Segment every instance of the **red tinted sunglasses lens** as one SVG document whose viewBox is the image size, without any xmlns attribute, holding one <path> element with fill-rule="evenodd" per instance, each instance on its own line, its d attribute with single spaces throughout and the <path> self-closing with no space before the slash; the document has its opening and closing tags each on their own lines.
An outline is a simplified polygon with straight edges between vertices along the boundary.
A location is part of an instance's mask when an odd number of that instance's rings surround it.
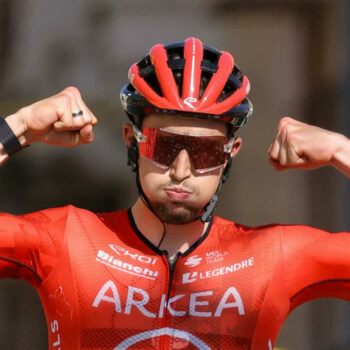
<svg viewBox="0 0 350 350">
<path fill-rule="evenodd" d="M 173 132 L 169 132 L 161 129 L 149 128 L 145 128 L 142 133 L 146 136 L 146 140 L 139 143 L 139 151 L 142 156 L 154 162 L 158 165 L 165 168 L 170 166 L 181 150 L 185 149 L 190 157 L 195 169 L 200 172 L 204 172 L 223 165 L 227 159 L 228 154 L 224 150 L 224 145 L 228 143 L 228 138 L 223 136 L 196 136 L 188 134 L 180 134 Z"/>
</svg>

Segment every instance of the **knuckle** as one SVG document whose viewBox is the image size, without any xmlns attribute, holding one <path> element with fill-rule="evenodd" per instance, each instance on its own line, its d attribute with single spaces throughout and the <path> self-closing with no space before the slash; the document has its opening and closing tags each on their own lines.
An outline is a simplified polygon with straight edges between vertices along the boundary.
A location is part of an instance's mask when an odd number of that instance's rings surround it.
<svg viewBox="0 0 350 350">
<path fill-rule="evenodd" d="M 63 92 L 61 93 L 60 93 L 58 97 L 58 101 L 59 105 L 62 105 L 65 109 L 70 107 L 71 103 L 71 98 L 67 93 Z"/>
<path fill-rule="evenodd" d="M 92 119 L 89 113 L 84 114 L 86 113 L 84 113 L 83 118 L 84 118 L 84 122 L 87 123 L 91 123 Z"/>
<path fill-rule="evenodd" d="M 74 86 L 69 86 L 62 91 L 64 91 L 68 93 L 73 94 L 76 96 L 80 97 L 81 96 L 80 92 L 78 88 Z"/>
<path fill-rule="evenodd" d="M 290 123 L 291 119 L 290 117 L 284 117 L 280 119 L 278 124 L 278 128 L 282 130 L 286 130 L 288 127 Z"/>
<path fill-rule="evenodd" d="M 295 141 L 295 137 L 293 133 L 291 132 L 290 132 L 286 134 L 285 140 L 288 145 L 293 144 Z"/>
</svg>

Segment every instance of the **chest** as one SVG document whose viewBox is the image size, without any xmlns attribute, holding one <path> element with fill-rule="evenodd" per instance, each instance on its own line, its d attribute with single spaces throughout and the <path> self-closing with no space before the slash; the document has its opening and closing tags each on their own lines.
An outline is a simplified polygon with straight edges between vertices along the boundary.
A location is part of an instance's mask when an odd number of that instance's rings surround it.
<svg viewBox="0 0 350 350">
<path fill-rule="evenodd" d="M 244 240 L 225 247 L 215 244 L 210 247 L 203 245 L 184 257 L 180 255 L 174 264 L 169 264 L 166 255 L 160 255 L 149 249 L 126 246 L 118 237 L 105 234 L 83 245 L 77 245 L 72 242 L 68 245 L 72 268 L 72 276 L 79 292 L 78 298 L 86 303 L 89 308 L 85 308 L 88 318 L 101 319 L 101 325 L 108 317 L 115 318 L 114 322 L 123 323 L 123 319 L 134 318 L 136 324 L 138 320 L 163 322 L 171 320 L 195 318 L 212 319 L 226 317 L 239 319 L 255 313 L 263 299 L 270 280 L 274 264 L 261 253 L 261 249 Z"/>
<path fill-rule="evenodd" d="M 144 243 L 131 245 L 114 233 L 107 230 L 104 232 L 88 233 L 81 231 L 69 236 L 64 248 L 69 258 L 70 270 L 66 269 L 76 292 L 71 294 L 70 304 L 75 305 L 79 318 L 82 347 L 111 348 L 126 341 L 137 344 L 143 349 L 150 348 L 177 348 L 168 342 L 179 341 L 188 346 L 193 334 L 206 344 L 210 344 L 211 339 L 220 339 L 221 344 L 243 344 L 248 348 L 254 329 L 275 265 L 275 254 L 270 254 L 275 248 L 270 245 L 268 254 L 264 254 L 263 246 L 246 238 L 226 241 L 208 240 L 183 256 L 180 255 L 173 265 L 169 264 L 166 256 L 155 252 Z M 56 269 L 62 274 L 60 263 Z"/>
</svg>

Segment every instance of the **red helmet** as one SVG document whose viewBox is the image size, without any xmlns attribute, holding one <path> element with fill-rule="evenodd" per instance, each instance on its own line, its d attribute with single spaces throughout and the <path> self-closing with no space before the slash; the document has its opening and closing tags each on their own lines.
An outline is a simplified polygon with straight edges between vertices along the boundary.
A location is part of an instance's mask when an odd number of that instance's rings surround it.
<svg viewBox="0 0 350 350">
<path fill-rule="evenodd" d="M 167 45 L 159 44 L 152 47 L 149 54 L 139 61 L 131 66 L 129 70 L 129 83 L 122 88 L 120 97 L 123 106 L 131 121 L 139 125 L 141 116 L 151 112 L 162 112 L 174 114 L 194 115 L 221 120 L 232 125 L 234 130 L 245 124 L 252 113 L 253 109 L 251 102 L 246 98 L 250 89 L 249 81 L 234 64 L 234 60 L 231 54 L 202 44 L 199 39 L 191 37 L 180 43 L 175 43 Z"/>
</svg>

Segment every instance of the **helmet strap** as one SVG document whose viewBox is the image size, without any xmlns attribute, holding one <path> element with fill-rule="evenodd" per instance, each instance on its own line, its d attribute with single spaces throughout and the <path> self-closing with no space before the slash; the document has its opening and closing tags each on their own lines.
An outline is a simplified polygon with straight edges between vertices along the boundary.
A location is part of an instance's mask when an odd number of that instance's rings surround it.
<svg viewBox="0 0 350 350">
<path fill-rule="evenodd" d="M 231 156 L 228 160 L 226 165 L 220 178 L 220 180 L 217 189 L 215 193 L 206 206 L 205 206 L 203 214 L 199 217 L 196 219 L 200 219 L 203 223 L 210 221 L 217 205 L 222 184 L 228 179 L 230 170 L 231 168 L 232 161 L 232 157 Z"/>
<path fill-rule="evenodd" d="M 138 140 L 134 139 L 131 144 L 131 145 L 127 147 L 127 155 L 128 159 L 127 161 L 127 165 L 131 166 L 132 171 L 134 172 L 138 172 L 138 150 L 137 141 Z"/>
<path fill-rule="evenodd" d="M 132 144 L 128 147 L 128 163 L 131 167 L 133 172 L 136 172 L 136 182 L 140 198 L 147 208 L 159 219 L 162 224 L 163 228 L 163 231 L 162 236 L 157 246 L 158 250 L 160 248 L 161 244 L 163 241 L 166 234 L 166 228 L 164 223 L 158 216 L 154 211 L 149 200 L 144 192 L 142 188 L 140 179 L 139 175 L 138 158 L 138 150 L 137 141 L 133 140 Z"/>
</svg>

